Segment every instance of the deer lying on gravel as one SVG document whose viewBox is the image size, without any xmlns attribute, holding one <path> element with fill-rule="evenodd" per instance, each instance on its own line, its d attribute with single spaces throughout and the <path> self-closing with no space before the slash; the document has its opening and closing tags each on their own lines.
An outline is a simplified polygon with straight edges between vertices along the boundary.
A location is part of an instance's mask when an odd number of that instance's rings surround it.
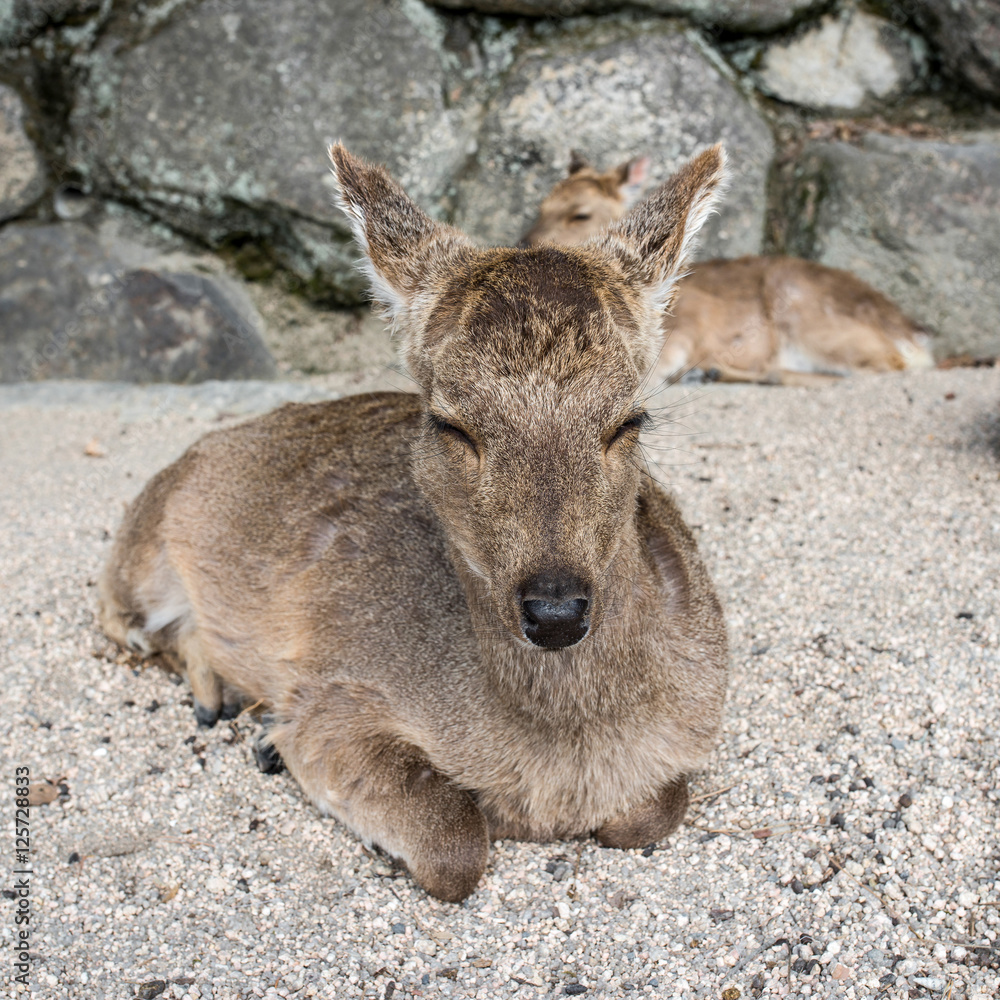
<svg viewBox="0 0 1000 1000">
<path fill-rule="evenodd" d="M 382 168 L 365 163 L 338 145 L 330 150 L 340 195 L 377 297 L 394 320 L 419 394 L 376 393 L 311 405 L 293 405 L 205 437 L 154 478 L 129 508 L 100 583 L 101 621 L 108 636 L 145 654 L 162 653 L 190 678 L 198 721 L 208 726 L 242 699 L 265 705 L 271 722 L 261 756 L 267 766 L 276 752 L 316 806 L 402 862 L 426 891 L 443 900 L 462 901 L 480 882 L 491 838 L 556 839 L 595 833 L 601 844 L 631 849 L 663 839 L 680 824 L 688 801 L 686 779 L 712 749 L 726 693 L 727 639 L 719 602 L 675 503 L 644 471 L 637 442 L 648 421 L 640 390 L 662 343 L 661 317 L 723 181 L 723 153 L 718 146 L 699 155 L 601 237 L 579 248 L 479 249 L 458 231 L 428 218 Z"/>
<path fill-rule="evenodd" d="M 881 372 L 933 366 L 928 337 L 887 298 L 850 273 L 793 257 L 749 257 L 732 260 L 716 260 L 695 264 L 681 284 L 672 314 L 665 319 L 665 345 L 653 373 L 655 379 L 675 379 L 694 367 L 724 380 L 775 383 L 805 383 L 857 371 Z M 573 246 L 588 240 L 622 215 L 637 195 L 649 169 L 649 157 L 629 161 L 603 175 L 573 152 L 567 178 L 557 184 L 542 203 L 536 222 L 521 241 L 529 247 L 544 241 Z"/>
</svg>

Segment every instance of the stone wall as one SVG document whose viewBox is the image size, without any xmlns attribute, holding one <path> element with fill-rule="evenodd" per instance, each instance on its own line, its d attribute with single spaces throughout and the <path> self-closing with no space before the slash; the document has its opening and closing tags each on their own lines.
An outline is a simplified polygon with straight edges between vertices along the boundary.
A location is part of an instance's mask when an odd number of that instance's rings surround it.
<svg viewBox="0 0 1000 1000">
<path fill-rule="evenodd" d="M 601 166 L 647 153 L 658 181 L 696 150 L 722 139 L 735 171 L 725 207 L 709 226 L 703 256 L 790 251 L 853 271 L 892 296 L 935 335 L 938 356 L 1000 354 L 1000 0 L 870 0 L 436 0 L 38 0 L 0 0 L 0 382 L 59 376 L 167 380 L 267 376 L 277 369 L 332 370 L 388 357 L 384 348 L 358 349 L 385 333 L 357 311 L 365 295 L 347 230 L 333 205 L 324 149 L 334 139 L 389 167 L 428 211 L 491 243 L 516 240 L 576 147 Z"/>
</svg>

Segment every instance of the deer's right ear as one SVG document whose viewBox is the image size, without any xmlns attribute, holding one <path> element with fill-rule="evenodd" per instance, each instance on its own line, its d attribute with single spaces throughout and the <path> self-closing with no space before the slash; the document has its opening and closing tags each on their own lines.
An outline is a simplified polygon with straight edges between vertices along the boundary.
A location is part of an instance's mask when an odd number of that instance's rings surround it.
<svg viewBox="0 0 1000 1000">
<path fill-rule="evenodd" d="M 648 294 L 651 305 L 660 312 L 669 307 L 676 293 L 676 284 L 690 262 L 697 243 L 697 234 L 721 197 L 725 182 L 725 152 L 720 144 L 706 150 L 683 166 L 668 180 L 591 243 L 618 259 L 629 278 Z"/>
<path fill-rule="evenodd" d="M 444 260 L 456 250 L 470 245 L 468 239 L 454 228 L 435 222 L 417 207 L 383 167 L 368 163 L 350 153 L 339 143 L 328 148 L 338 191 L 338 204 L 350 221 L 354 236 L 364 254 L 363 267 L 370 281 L 373 297 L 390 319 L 395 320 L 413 312 L 418 302 L 427 300 L 418 293 L 432 283 Z"/>
</svg>

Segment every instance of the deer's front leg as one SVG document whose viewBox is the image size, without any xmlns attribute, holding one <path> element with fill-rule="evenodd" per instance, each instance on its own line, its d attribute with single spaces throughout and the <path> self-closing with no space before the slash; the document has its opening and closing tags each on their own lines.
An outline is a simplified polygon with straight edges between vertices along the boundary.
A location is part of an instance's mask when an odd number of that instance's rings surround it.
<svg viewBox="0 0 1000 1000">
<path fill-rule="evenodd" d="M 663 787 L 658 794 L 630 811 L 619 815 L 603 825 L 596 833 L 598 842 L 604 847 L 636 848 L 659 842 L 667 837 L 680 825 L 686 812 L 689 800 L 686 778 L 682 777 Z"/>
<path fill-rule="evenodd" d="M 486 867 L 489 843 L 486 820 L 472 796 L 433 768 L 417 747 L 390 737 L 374 737 L 355 741 L 342 737 L 323 740 L 317 732 L 290 722 L 274 728 L 270 737 L 289 770 L 321 808 L 337 817 L 364 841 L 375 845 L 404 863 L 417 883 L 433 896 L 448 902 L 460 902 L 474 891 Z"/>
</svg>

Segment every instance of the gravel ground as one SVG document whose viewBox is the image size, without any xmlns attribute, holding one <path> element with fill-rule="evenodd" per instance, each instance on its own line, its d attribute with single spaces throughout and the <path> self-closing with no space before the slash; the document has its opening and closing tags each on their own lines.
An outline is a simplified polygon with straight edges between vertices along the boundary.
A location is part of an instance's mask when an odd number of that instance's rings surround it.
<svg viewBox="0 0 1000 1000">
<path fill-rule="evenodd" d="M 302 997 L 755 997 L 760 996 L 993 998 L 1000 992 L 998 809 L 1000 805 L 1000 371 L 954 370 L 851 381 L 815 390 L 735 386 L 668 389 L 647 450 L 694 525 L 726 606 L 731 630 L 733 674 L 725 732 L 707 771 L 696 779 L 688 822 L 669 842 L 634 853 L 600 849 L 593 843 L 497 844 L 482 888 L 461 907 L 439 903 L 308 805 L 288 775 L 261 776 L 250 761 L 251 720 L 197 731 L 186 686 L 115 651 L 94 627 L 94 584 L 126 499 L 203 432 L 288 398 L 309 398 L 345 388 L 334 382 L 148 389 L 54 385 L 0 388 L 0 579 L 2 738 L 11 791 L 15 764 L 58 784 L 56 801 L 30 809 L 33 996 L 43 998 L 155 997 L 191 998 Z M 28 991 L 11 982 L 15 901 L 3 900 L 4 996 Z M 7 866 L 16 868 L 8 824 Z"/>
</svg>

